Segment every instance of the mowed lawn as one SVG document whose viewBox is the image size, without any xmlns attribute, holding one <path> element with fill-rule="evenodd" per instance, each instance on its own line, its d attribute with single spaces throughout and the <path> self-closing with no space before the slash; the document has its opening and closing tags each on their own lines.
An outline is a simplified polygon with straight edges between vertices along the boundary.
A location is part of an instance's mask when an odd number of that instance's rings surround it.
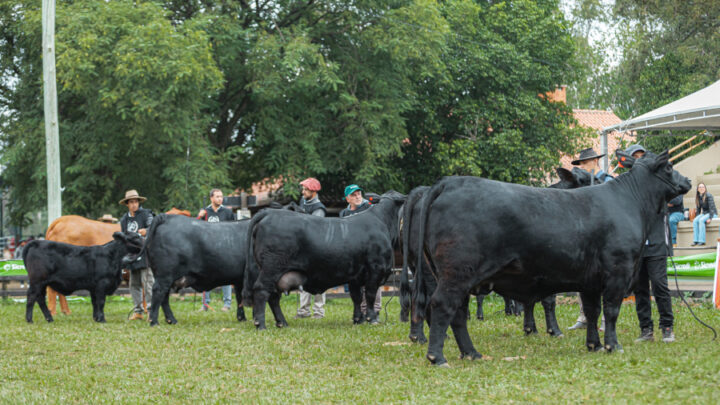
<svg viewBox="0 0 720 405">
<path fill-rule="evenodd" d="M 198 312 L 199 299 L 170 299 L 179 324 L 150 328 L 145 321 L 126 321 L 131 302 L 116 298 L 106 306 L 107 324 L 93 323 L 90 303 L 71 303 L 72 315 L 58 316 L 53 324 L 47 324 L 36 306 L 34 325 L 24 322 L 24 303 L 0 302 L 0 402 L 5 403 L 107 403 L 187 403 L 191 402 L 310 403 L 390 403 L 432 401 L 507 402 L 642 402 L 707 403 L 720 394 L 720 341 L 711 342 L 712 333 L 693 320 L 687 309 L 675 300 L 677 343 L 632 343 L 638 334 L 634 304 L 623 305 L 619 323 L 619 337 L 625 353 L 588 353 L 584 346 L 584 331 L 566 331 L 563 339 L 552 338 L 543 332 L 526 338 L 521 330 L 521 318 L 504 316 L 502 299 L 492 295 L 485 303 L 486 321 L 470 320 L 470 332 L 477 348 L 487 358 L 477 361 L 459 360 L 455 339 L 447 339 L 445 350 L 451 369 L 432 368 L 425 359 L 426 346 L 408 343 L 408 325 L 398 321 L 399 305 L 396 298 L 389 303 L 387 324 L 352 326 L 350 299 L 329 300 L 326 319 L 293 320 L 298 296 L 292 294 L 281 301 L 291 327 L 277 330 L 274 326 L 258 334 L 251 322 L 238 323 L 232 314 L 221 312 Z M 558 305 L 558 317 L 563 330 L 574 322 L 579 306 L 570 303 Z M 704 303 L 693 308 L 702 320 L 720 328 L 720 313 Z M 541 329 L 545 326 L 540 304 L 535 311 Z"/>
</svg>

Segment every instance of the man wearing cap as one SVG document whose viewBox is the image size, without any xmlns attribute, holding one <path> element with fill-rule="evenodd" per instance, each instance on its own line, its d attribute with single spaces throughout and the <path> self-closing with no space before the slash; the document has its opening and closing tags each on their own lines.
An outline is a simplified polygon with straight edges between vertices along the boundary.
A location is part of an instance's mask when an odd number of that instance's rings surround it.
<svg viewBox="0 0 720 405">
<path fill-rule="evenodd" d="M 152 299 L 152 289 L 154 282 L 154 278 L 150 270 L 147 266 L 146 258 L 143 254 L 134 262 L 127 266 L 130 274 L 129 286 L 134 305 L 133 312 L 129 319 L 132 320 L 142 320 L 144 311 L 143 304 L 143 288 L 145 293 L 145 302 L 150 303 Z M 125 198 L 119 201 L 119 204 L 127 206 L 128 210 L 120 220 L 121 228 L 121 232 L 136 232 L 145 237 L 148 227 L 152 224 L 153 216 L 151 211 L 140 206 L 140 203 L 146 201 L 145 197 L 140 196 L 136 190 L 130 190 L 125 193 Z"/>
<path fill-rule="evenodd" d="M 323 203 L 319 201 L 318 193 L 321 189 L 321 183 L 316 179 L 311 177 L 300 182 L 302 189 L 302 197 L 299 204 L 300 208 L 306 213 L 312 215 L 322 217 L 326 217 L 326 208 Z M 300 304 L 295 319 L 306 318 L 311 316 L 310 310 L 311 294 L 301 290 L 300 295 Z M 326 298 L 325 293 L 314 295 L 313 318 L 320 319 L 324 317 L 325 312 L 324 307 Z"/>
<path fill-rule="evenodd" d="M 599 166 L 599 159 L 606 155 L 604 154 L 599 155 L 591 148 L 587 148 L 580 152 L 578 159 L 572 161 L 571 163 L 580 168 L 575 168 L 572 170 L 583 170 L 589 173 L 591 178 L 591 185 L 601 184 L 614 179 L 613 177 L 603 171 Z M 580 313 L 574 325 L 568 328 L 569 330 L 584 329 L 587 327 L 587 320 L 582 308 L 582 303 L 580 300 Z M 603 316 L 600 331 L 604 330 L 604 314 Z"/>
<path fill-rule="evenodd" d="M 350 184 L 345 188 L 344 193 L 348 206 L 340 212 L 339 217 L 344 218 L 358 214 L 370 208 L 371 206 L 370 202 L 366 199 L 364 199 L 362 194 L 363 190 L 356 184 Z M 382 293 L 381 288 L 378 288 L 374 305 L 374 309 L 377 314 L 379 314 L 382 307 Z M 361 313 L 365 316 L 367 305 L 363 286 L 362 292 Z"/>
<path fill-rule="evenodd" d="M 205 208 L 200 210 L 197 219 L 203 220 L 211 223 L 215 223 L 225 221 L 235 221 L 236 217 L 232 210 L 222 205 L 224 198 L 222 190 L 215 188 L 210 191 L 209 196 L 212 203 Z M 232 303 L 232 285 L 226 285 L 221 287 L 223 298 L 223 306 L 221 310 L 225 312 L 230 310 Z M 203 291 L 203 304 L 200 310 L 207 311 L 210 307 L 211 295 L 209 291 Z"/>
<path fill-rule="evenodd" d="M 650 297 L 650 282 L 657 307 L 659 316 L 659 324 L 662 334 L 662 342 L 669 343 L 676 341 L 673 330 L 674 318 L 672 308 L 672 303 L 667 278 L 667 257 L 672 254 L 672 246 L 670 241 L 667 217 L 667 208 L 660 213 L 651 225 L 642 255 L 634 291 L 636 302 L 636 309 L 641 333 L 636 342 L 654 341 L 654 337 L 651 302 Z M 646 151 L 640 144 L 633 144 L 624 151 L 636 159 L 642 158 Z"/>
</svg>

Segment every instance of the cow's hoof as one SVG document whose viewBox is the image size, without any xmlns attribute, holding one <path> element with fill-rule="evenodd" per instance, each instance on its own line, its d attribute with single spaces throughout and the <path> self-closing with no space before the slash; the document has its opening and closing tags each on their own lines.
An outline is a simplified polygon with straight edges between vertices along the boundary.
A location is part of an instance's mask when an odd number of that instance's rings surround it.
<svg viewBox="0 0 720 405">
<path fill-rule="evenodd" d="M 149 326 L 152 327 L 154 327 L 158 325 L 158 322 L 156 321 L 151 321 L 150 323 L 149 321 Z"/>
<path fill-rule="evenodd" d="M 599 344 L 592 343 L 588 343 L 587 345 L 588 351 L 595 352 L 603 349 L 603 347 Z"/>
<path fill-rule="evenodd" d="M 175 319 L 166 319 L 167 324 L 172 325 L 174 325 L 178 323 L 179 322 Z"/>
<path fill-rule="evenodd" d="M 52 318 L 46 318 L 46 321 L 49 323 L 51 323 L 55 320 Z"/>
<path fill-rule="evenodd" d="M 363 319 L 361 318 L 357 319 L 353 319 L 353 324 L 354 324 L 358 325 L 363 323 Z"/>
<path fill-rule="evenodd" d="M 480 315 L 482 316 L 477 316 L 476 319 L 480 321 L 484 321 L 484 316 Z"/>
<path fill-rule="evenodd" d="M 244 318 L 237 318 L 238 322 L 243 322 L 247 321 L 247 319 L 243 317 Z"/>
<path fill-rule="evenodd" d="M 604 350 L 608 353 L 616 352 L 623 353 L 624 353 L 624 351 L 621 345 L 618 344 L 618 345 L 614 347 L 611 345 L 607 344 L 604 346 Z"/>
<path fill-rule="evenodd" d="M 467 359 L 472 361 L 482 359 L 482 355 L 479 352 L 475 351 L 476 352 L 465 354 L 461 354 L 460 357 L 461 360 L 466 359 Z"/>
<path fill-rule="evenodd" d="M 535 330 L 531 328 L 525 328 L 524 331 L 526 335 L 531 335 L 539 333 Z"/>
<path fill-rule="evenodd" d="M 285 322 L 276 322 L 276 327 L 279 328 L 287 327 L 289 325 Z"/>
<path fill-rule="evenodd" d="M 563 338 L 564 336 L 565 335 L 561 333 L 557 334 L 551 333 L 550 336 L 552 337 L 559 338 Z"/>
<path fill-rule="evenodd" d="M 426 357 L 431 363 L 433 365 L 442 367 L 443 364 L 447 364 L 447 362 L 445 358 L 441 356 L 442 357 L 438 357 L 432 354 L 427 354 Z"/>
<path fill-rule="evenodd" d="M 30 319 L 26 319 L 26 322 L 30 324 L 34 323 L 32 322 L 34 321 Z"/>
<path fill-rule="evenodd" d="M 376 320 L 370 320 L 367 322 L 371 325 L 378 325 L 380 323 L 379 320 L 375 319 Z"/>
<path fill-rule="evenodd" d="M 106 320 L 104 319 L 100 319 L 96 321 L 99 323 L 106 323 Z"/>
</svg>

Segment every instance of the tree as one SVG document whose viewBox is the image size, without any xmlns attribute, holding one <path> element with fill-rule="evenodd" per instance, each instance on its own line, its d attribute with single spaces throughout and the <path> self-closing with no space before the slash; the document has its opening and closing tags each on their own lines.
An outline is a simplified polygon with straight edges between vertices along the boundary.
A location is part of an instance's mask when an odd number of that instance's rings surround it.
<svg viewBox="0 0 720 405">
<path fill-rule="evenodd" d="M 202 132 L 207 122 L 200 113 L 205 101 L 219 89 L 221 76 L 213 61 L 209 41 L 202 26 L 194 23 L 173 27 L 162 8 L 150 2 L 100 2 L 82 0 L 58 4 L 56 44 L 62 175 L 64 212 L 91 216 L 118 209 L 116 204 L 126 189 L 135 188 L 149 197 L 149 205 L 161 210 L 172 205 L 188 207 L 199 203 L 209 184 L 229 186 L 227 155 L 214 153 Z M 4 17 L 1 47 L 3 80 L 1 103 L 8 117 L 2 128 L 4 179 L 11 185 L 12 197 L 18 204 L 11 208 L 16 224 L 21 216 L 44 205 L 45 170 L 40 48 L 40 8 L 35 2 L 14 4 L 2 3 Z"/>
</svg>

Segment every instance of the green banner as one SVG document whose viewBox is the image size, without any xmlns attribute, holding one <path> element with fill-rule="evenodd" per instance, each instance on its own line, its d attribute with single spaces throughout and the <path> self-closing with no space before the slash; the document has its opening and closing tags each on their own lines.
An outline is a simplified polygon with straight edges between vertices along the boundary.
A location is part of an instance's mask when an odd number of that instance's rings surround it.
<svg viewBox="0 0 720 405">
<path fill-rule="evenodd" d="M 19 259 L 15 260 L 0 260 L 0 276 L 23 276 L 28 274 L 25 268 L 22 260 Z"/>
<path fill-rule="evenodd" d="M 675 270 L 673 267 L 673 261 L 674 261 L 678 276 L 701 277 L 714 277 L 715 271 L 716 253 L 706 253 L 694 255 L 673 257 L 672 260 L 668 257 L 667 264 L 667 269 L 668 275 L 675 275 Z"/>
</svg>

